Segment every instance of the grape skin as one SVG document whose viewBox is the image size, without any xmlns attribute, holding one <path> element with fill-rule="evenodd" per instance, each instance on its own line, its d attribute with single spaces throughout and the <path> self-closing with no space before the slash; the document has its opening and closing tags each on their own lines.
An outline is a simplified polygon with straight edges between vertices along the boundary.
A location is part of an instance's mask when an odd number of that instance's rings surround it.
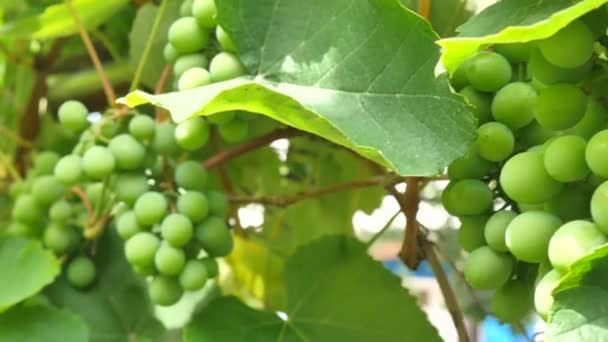
<svg viewBox="0 0 608 342">
<path fill-rule="evenodd" d="M 187 291 L 195 291 L 201 289 L 205 284 L 208 278 L 208 272 L 206 267 L 204 263 L 198 260 L 191 260 L 186 263 L 179 277 L 179 281 L 182 288 Z"/>
<path fill-rule="evenodd" d="M 222 27 L 218 25 L 216 28 L 216 38 L 223 50 L 229 52 L 235 53 L 236 51 L 236 47 L 233 41 L 230 37 Z"/>
<path fill-rule="evenodd" d="M 91 285 L 95 279 L 96 273 L 96 269 L 95 265 L 91 259 L 83 256 L 79 256 L 71 261 L 68 266 L 67 271 L 67 278 L 70 284 L 75 287 L 81 289 L 85 288 Z"/>
<path fill-rule="evenodd" d="M 478 154 L 486 160 L 496 162 L 507 159 L 513 152 L 515 144 L 515 139 L 513 134 L 509 128 L 505 125 L 497 122 L 490 122 L 480 126 L 477 131 L 478 135 L 476 142 L 475 142 Z"/>
<path fill-rule="evenodd" d="M 512 199 L 520 203 L 527 204 L 541 204 L 558 194 L 563 188 L 562 184 L 550 177 L 545 169 L 542 154 L 535 152 L 524 152 L 516 155 L 509 159 L 504 165 L 500 174 L 500 184 L 507 195 Z"/>
<path fill-rule="evenodd" d="M 554 300 L 552 292 L 558 284 L 562 276 L 562 274 L 556 270 L 551 270 L 544 275 L 537 284 L 535 289 L 534 296 L 534 303 L 536 311 L 544 318 L 548 317 L 551 311 L 551 307 L 553 306 Z"/>
<path fill-rule="evenodd" d="M 197 223 L 201 221 L 206 218 L 209 214 L 210 208 L 209 202 L 207 198 L 203 193 L 195 191 L 189 191 L 179 197 L 177 203 L 177 208 L 178 212 L 184 215 L 189 218 L 192 222 Z"/>
<path fill-rule="evenodd" d="M 442 202 L 446 210 L 451 214 L 456 216 L 477 215 L 485 213 L 491 209 L 493 199 L 492 192 L 486 184 L 478 180 L 468 179 L 450 183 L 444 191 L 442 195 Z"/>
<path fill-rule="evenodd" d="M 205 28 L 214 28 L 217 24 L 216 19 L 217 13 L 217 9 L 214 0 L 194 0 L 192 4 L 192 14 L 196 19 L 198 21 L 199 25 Z"/>
<path fill-rule="evenodd" d="M 576 220 L 567 223 L 560 227 L 551 238 L 548 248 L 549 259 L 554 268 L 563 272 L 567 272 L 572 264 L 598 247 L 607 243 L 608 239 L 598 228 L 594 223 L 583 220 Z"/>
<path fill-rule="evenodd" d="M 599 230 L 608 236 L 608 180 L 596 188 L 592 196 L 590 204 L 591 215 Z"/>
<path fill-rule="evenodd" d="M 493 250 L 487 246 L 483 246 L 470 253 L 465 261 L 464 270 L 465 277 L 472 286 L 478 289 L 495 289 L 500 287 L 508 281 L 512 275 L 514 263 L 511 257 L 507 255 Z"/>
<path fill-rule="evenodd" d="M 160 274 L 172 276 L 178 275 L 182 270 L 184 266 L 186 261 L 186 257 L 184 251 L 180 249 L 173 247 L 170 244 L 162 243 L 155 255 L 154 262 L 156 268 Z"/>
<path fill-rule="evenodd" d="M 127 259 L 131 264 L 142 267 L 153 266 L 155 255 L 160 245 L 160 240 L 154 234 L 147 232 L 139 232 L 132 236 L 125 244 L 125 254 Z"/>
<path fill-rule="evenodd" d="M 66 185 L 72 185 L 77 183 L 81 180 L 83 172 L 82 165 L 82 161 L 80 157 L 76 155 L 67 155 L 60 159 L 54 169 L 54 176 L 61 182 Z"/>
<path fill-rule="evenodd" d="M 534 106 L 534 114 L 536 119 L 539 124 L 551 130 L 564 130 L 575 126 L 585 115 L 587 104 L 587 100 L 586 96 L 581 89 L 574 85 L 565 83 L 551 85 L 541 89 Z"/>
<path fill-rule="evenodd" d="M 492 163 L 481 157 L 477 152 L 475 147 L 471 146 L 465 155 L 455 160 L 448 166 L 447 173 L 450 180 L 471 179 L 480 179 L 487 175 L 492 167 Z"/>
<path fill-rule="evenodd" d="M 544 152 L 544 166 L 550 176 L 559 181 L 564 182 L 571 182 L 582 179 L 589 173 L 589 168 L 585 160 L 585 151 L 587 143 L 583 138 L 572 135 L 566 135 L 555 138 L 547 147 Z"/>
<path fill-rule="evenodd" d="M 509 252 L 506 242 L 505 234 L 508 226 L 517 215 L 515 212 L 507 210 L 502 210 L 494 213 L 487 221 L 484 228 L 484 234 L 485 240 L 490 247 L 495 250 L 501 252 Z"/>
<path fill-rule="evenodd" d="M 138 223 L 144 226 L 151 226 L 160 222 L 166 215 L 168 208 L 168 203 L 164 196 L 160 193 L 151 191 L 144 194 L 135 202 L 134 210 Z"/>
<path fill-rule="evenodd" d="M 459 244 L 465 251 L 470 252 L 480 247 L 484 246 L 486 242 L 484 238 L 484 227 L 489 217 L 485 215 L 479 215 L 477 216 L 467 216 L 459 217 L 461 224 L 458 234 L 459 234 Z"/>
<path fill-rule="evenodd" d="M 473 87 L 478 90 L 488 92 L 494 92 L 498 90 L 509 82 L 512 76 L 512 71 L 510 63 L 502 56 L 493 52 L 483 51 L 471 57 L 467 65 L 466 74 L 468 80 Z"/>
<path fill-rule="evenodd" d="M 547 250 L 549 242 L 562 223 L 558 217 L 552 214 L 541 211 L 529 211 L 519 215 L 512 220 L 508 225 L 505 232 L 505 241 L 509 251 L 519 260 L 532 263 L 539 263 L 547 258 Z"/>
<path fill-rule="evenodd" d="M 229 254 L 233 247 L 233 241 L 232 236 L 223 220 L 217 217 L 210 217 L 196 226 L 196 237 L 205 251 L 210 255 L 216 257 L 221 257 Z"/>
<path fill-rule="evenodd" d="M 150 139 L 154 137 L 155 131 L 155 125 L 154 121 L 151 117 L 144 115 L 138 115 L 133 117 L 129 123 L 128 129 L 130 134 L 138 140 L 141 141 L 145 141 Z"/>
<path fill-rule="evenodd" d="M 608 178 L 608 160 L 605 155 L 608 155 L 608 130 L 602 130 L 594 135 L 587 144 L 585 152 L 585 159 L 587 164 L 593 173 L 604 178 Z"/>
<path fill-rule="evenodd" d="M 178 145 L 183 149 L 189 151 L 193 151 L 200 148 L 206 144 L 210 135 L 210 129 L 206 120 L 200 117 L 193 117 L 177 125 L 175 132 L 175 139 Z"/>
<path fill-rule="evenodd" d="M 166 276 L 155 276 L 148 285 L 148 292 L 152 302 L 158 305 L 163 306 L 167 306 L 175 304 L 182 297 L 183 291 L 180 286 L 178 282 L 175 278 Z"/>
<path fill-rule="evenodd" d="M 170 44 L 181 54 L 185 54 L 199 51 L 206 46 L 208 39 L 208 34 L 204 30 L 200 28 L 195 18 L 191 17 L 182 17 L 173 22 L 169 28 L 168 37 Z"/>
<path fill-rule="evenodd" d="M 492 101 L 491 108 L 492 115 L 496 121 L 500 122 L 506 125 L 511 129 L 519 129 L 531 123 L 534 118 L 533 108 L 537 98 L 537 94 L 533 87 L 526 83 L 518 82 L 514 82 L 505 86 L 498 91 Z"/>
<path fill-rule="evenodd" d="M 187 244 L 191 239 L 193 235 L 193 227 L 192 223 L 186 216 L 179 214 L 173 213 L 175 214 L 171 214 L 164 219 L 161 225 L 161 232 L 163 239 L 171 245 L 175 247 L 181 247 Z"/>
<path fill-rule="evenodd" d="M 178 186 L 184 189 L 189 190 L 201 191 L 205 189 L 206 184 L 207 180 L 207 172 L 200 163 L 195 161 L 190 160 L 182 163 L 176 168 L 174 178 Z"/>
<path fill-rule="evenodd" d="M 574 21 L 550 37 L 539 42 L 539 48 L 545 58 L 551 63 L 559 67 L 566 68 L 574 68 L 583 65 L 591 56 L 593 52 L 594 39 L 593 34 L 589 28 L 581 21 Z"/>
<path fill-rule="evenodd" d="M 82 159 L 82 167 L 86 175 L 92 179 L 96 180 L 100 180 L 111 174 L 115 167 L 115 159 L 112 153 L 107 148 L 100 146 L 93 146 L 85 153 Z"/>
<path fill-rule="evenodd" d="M 80 132 L 89 126 L 88 117 L 89 112 L 85 105 L 78 101 L 71 100 L 65 102 L 59 107 L 58 112 L 58 116 L 60 124 L 65 128 L 71 131 Z"/>
<path fill-rule="evenodd" d="M 134 170 L 139 168 L 142 166 L 145 159 L 146 153 L 144 146 L 139 143 L 134 137 L 128 134 L 122 134 L 113 138 L 108 146 L 115 159 L 117 168 L 121 170 Z"/>
<path fill-rule="evenodd" d="M 521 280 L 511 280 L 496 291 L 492 298 L 491 306 L 493 314 L 501 321 L 507 323 L 516 323 L 522 321 L 530 311 L 533 305 L 533 301 L 532 290 L 529 284 Z"/>
<path fill-rule="evenodd" d="M 219 82 L 233 79 L 247 74 L 246 70 L 239 59 L 235 55 L 228 52 L 221 52 L 214 56 L 209 65 L 209 70 L 211 77 L 214 82 Z"/>
</svg>

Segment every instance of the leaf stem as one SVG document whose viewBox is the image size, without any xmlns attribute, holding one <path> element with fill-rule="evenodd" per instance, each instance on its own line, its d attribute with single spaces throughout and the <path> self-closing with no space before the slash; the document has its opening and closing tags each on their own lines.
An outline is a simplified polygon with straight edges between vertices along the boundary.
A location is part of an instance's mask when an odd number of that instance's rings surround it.
<svg viewBox="0 0 608 342">
<path fill-rule="evenodd" d="M 401 214 L 401 210 L 398 210 L 386 223 L 381 230 L 374 234 L 370 240 L 366 242 L 366 247 L 369 248 L 389 229 L 396 218 Z"/>
<path fill-rule="evenodd" d="M 431 0 L 419 0 L 418 5 L 418 9 L 417 11 L 419 15 L 428 20 L 430 13 L 431 4 Z"/>
</svg>

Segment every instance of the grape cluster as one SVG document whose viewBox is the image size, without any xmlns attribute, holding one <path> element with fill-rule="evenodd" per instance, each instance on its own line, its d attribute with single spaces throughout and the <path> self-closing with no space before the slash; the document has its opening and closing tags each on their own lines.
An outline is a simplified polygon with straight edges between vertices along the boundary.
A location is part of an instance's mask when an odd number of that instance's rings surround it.
<svg viewBox="0 0 608 342">
<path fill-rule="evenodd" d="M 596 41 L 605 36 L 608 17 L 603 7 L 565 26 L 550 38 L 532 42 L 496 45 L 479 52 L 462 62 L 451 76 L 451 84 L 473 108 L 478 122 L 477 139 L 464 156 L 454 161 L 448 168 L 449 183 L 442 195 L 442 202 L 447 211 L 461 220 L 459 240 L 463 249 L 469 252 L 464 267 L 465 277 L 472 286 L 479 289 L 493 289 L 492 309 L 495 315 L 504 322 L 516 322 L 524 318 L 533 308 L 544 318 L 549 314 L 553 301 L 551 292 L 573 263 L 597 247 L 608 243 L 608 132 L 606 109 L 600 97 L 604 95 L 592 80 L 601 68 L 600 57 L 593 52 Z"/>
<path fill-rule="evenodd" d="M 216 22 L 217 10 L 214 0 L 189 0 L 182 2 L 181 12 L 182 17 L 173 22 L 169 29 L 168 36 L 168 42 L 164 49 L 164 55 L 167 62 L 173 65 L 173 73 L 177 80 L 176 85 L 177 90 L 186 90 L 236 78 L 247 74 L 246 70 L 237 55 L 234 44 L 226 32 Z M 251 117 L 249 113 L 238 111 L 230 111 L 216 114 L 205 120 L 201 118 L 193 118 L 181 124 L 178 129 L 184 133 L 190 130 L 209 130 L 208 124 L 217 125 L 219 134 L 223 140 L 229 143 L 239 142 L 246 138 L 249 131 L 248 121 Z M 204 136 L 200 135 L 201 141 L 196 140 L 184 142 L 183 149 L 196 149 L 202 142 Z"/>
</svg>

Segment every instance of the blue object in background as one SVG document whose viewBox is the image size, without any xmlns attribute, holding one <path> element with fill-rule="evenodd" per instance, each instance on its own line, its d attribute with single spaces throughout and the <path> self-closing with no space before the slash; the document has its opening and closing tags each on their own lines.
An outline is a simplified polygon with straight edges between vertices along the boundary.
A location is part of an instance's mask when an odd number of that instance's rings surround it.
<svg viewBox="0 0 608 342">
<path fill-rule="evenodd" d="M 481 324 L 480 342 L 527 342 L 528 340 L 524 336 L 520 335 L 515 335 L 511 327 L 507 324 L 503 324 L 499 321 L 493 316 L 487 316 Z M 529 325 L 527 328 L 527 333 L 530 337 L 533 333 L 533 327 Z"/>
</svg>

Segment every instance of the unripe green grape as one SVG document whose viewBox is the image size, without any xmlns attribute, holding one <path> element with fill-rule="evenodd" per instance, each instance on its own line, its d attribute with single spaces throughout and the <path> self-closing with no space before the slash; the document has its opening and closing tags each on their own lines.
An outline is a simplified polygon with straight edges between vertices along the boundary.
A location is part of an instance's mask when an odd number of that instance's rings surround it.
<svg viewBox="0 0 608 342">
<path fill-rule="evenodd" d="M 547 258 L 547 247 L 552 236 L 558 229 L 562 223 L 558 216 L 542 211 L 529 211 L 516 216 L 508 225 L 505 234 L 505 239 L 506 245 L 513 256 L 522 261 L 533 263 L 539 263 Z"/>
<path fill-rule="evenodd" d="M 505 86 L 498 91 L 494 97 L 491 106 L 492 115 L 496 121 L 500 122 L 506 125 L 511 129 L 519 129 L 529 124 L 533 121 L 534 117 L 533 109 L 537 96 L 536 90 L 529 84 L 521 82 L 513 82 Z"/>
<path fill-rule="evenodd" d="M 189 69 L 198 67 L 203 68 L 209 68 L 209 62 L 206 56 L 202 54 L 196 53 L 192 53 L 194 54 L 189 54 L 181 56 L 177 59 L 174 65 L 173 69 L 174 75 L 179 77 Z"/>
<path fill-rule="evenodd" d="M 517 215 L 515 212 L 508 210 L 501 210 L 494 213 L 487 221 L 484 228 L 484 234 L 485 242 L 493 249 L 500 252 L 508 252 L 509 250 L 506 243 L 506 231 L 508 226 Z"/>
<path fill-rule="evenodd" d="M 228 52 L 221 52 L 216 55 L 212 59 L 209 66 L 209 70 L 211 77 L 214 82 L 219 82 L 229 80 L 241 76 L 248 74 L 246 70 L 237 56 Z"/>
<path fill-rule="evenodd" d="M 507 59 L 500 55 L 492 52 L 482 51 L 471 57 L 470 61 L 467 66 L 466 74 L 470 84 L 476 89 L 481 91 L 492 92 L 497 91 L 505 85 L 511 80 L 512 74 L 511 66 Z"/>
<path fill-rule="evenodd" d="M 160 245 L 160 239 L 155 235 L 148 232 L 139 232 L 129 238 L 125 244 L 125 255 L 127 260 L 130 264 L 142 267 L 153 265 L 155 255 Z"/>
<path fill-rule="evenodd" d="M 166 154 L 171 155 L 177 153 L 180 149 L 175 140 L 175 126 L 169 122 L 165 122 L 156 126 L 156 128 L 153 143 L 153 147 L 156 152 L 160 154 Z"/>
<path fill-rule="evenodd" d="M 40 230 L 38 229 L 39 225 L 35 224 L 28 223 L 16 221 L 13 220 L 6 228 L 5 232 L 11 235 L 29 237 L 36 237 L 40 235 Z"/>
<path fill-rule="evenodd" d="M 518 63 L 527 62 L 530 56 L 533 47 L 532 43 L 528 42 L 526 43 L 518 43 L 498 44 L 494 46 L 495 51 L 500 54 L 506 58 L 512 63 Z"/>
<path fill-rule="evenodd" d="M 540 90 L 537 100 L 534 106 L 534 115 L 539 124 L 551 130 L 562 130 L 570 128 L 576 125 L 583 117 L 586 111 L 587 103 L 587 98 L 583 91 L 575 85 L 562 83 L 564 84 L 555 84 Z"/>
<path fill-rule="evenodd" d="M 72 260 L 69 264 L 67 270 L 67 278 L 70 284 L 75 287 L 81 289 L 85 288 L 91 285 L 95 279 L 96 273 L 96 269 L 95 265 L 91 259 L 87 257 L 81 256 Z"/>
<path fill-rule="evenodd" d="M 543 154 L 535 152 L 524 152 L 511 157 L 504 165 L 501 171 L 499 181 L 502 188 L 509 198 L 524 204 L 540 204 L 550 199 L 558 194 L 562 190 L 563 185 L 551 177 L 544 168 Z"/>
<path fill-rule="evenodd" d="M 196 228 L 196 237 L 205 251 L 211 256 L 216 257 L 222 257 L 228 255 L 231 251 L 234 244 L 231 233 L 223 220 L 217 217 L 212 216 L 199 223 Z"/>
<path fill-rule="evenodd" d="M 68 155 L 61 158 L 57 164 L 54 169 L 54 176 L 61 182 L 66 185 L 73 185 L 77 183 L 81 180 L 83 173 L 82 160 L 79 156 L 75 155 Z"/>
<path fill-rule="evenodd" d="M 137 115 L 130 120 L 128 128 L 130 134 L 138 140 L 143 141 L 149 140 L 153 138 L 155 133 L 155 124 L 154 120 L 150 117 L 146 115 Z"/>
<path fill-rule="evenodd" d="M 122 239 L 127 240 L 134 236 L 136 234 L 144 230 L 138 223 L 134 211 L 128 211 L 117 217 L 116 223 L 116 229 L 119 235 Z"/>
<path fill-rule="evenodd" d="M 156 252 L 154 261 L 156 269 L 158 270 L 160 274 L 172 276 L 178 275 L 184 267 L 186 261 L 186 257 L 184 251 L 180 249 L 165 243 L 163 243 Z"/>
<path fill-rule="evenodd" d="M 208 272 L 206 267 L 204 263 L 198 260 L 191 260 L 186 263 L 179 277 L 179 281 L 182 288 L 187 291 L 195 291 L 200 289 L 204 286 L 207 281 L 208 277 Z"/>
<path fill-rule="evenodd" d="M 590 205 L 591 215 L 599 230 L 608 236 L 608 180 L 599 186 L 595 190 L 591 199 Z"/>
<path fill-rule="evenodd" d="M 179 52 L 177 50 L 172 44 L 168 43 L 164 46 L 163 51 L 163 56 L 167 64 L 174 64 L 179 56 Z"/>
<path fill-rule="evenodd" d="M 219 266 L 216 260 L 217 259 L 207 257 L 202 259 L 201 260 L 201 261 L 205 266 L 209 278 L 214 278 L 218 276 L 219 274 Z"/>
<path fill-rule="evenodd" d="M 121 170 L 134 170 L 141 167 L 145 159 L 146 152 L 144 146 L 139 143 L 134 137 L 128 134 L 121 134 L 112 139 L 109 144 L 109 148 L 115 159 L 117 168 Z"/>
<path fill-rule="evenodd" d="M 481 179 L 489 173 L 492 166 L 492 163 L 479 156 L 474 146 L 471 146 L 465 155 L 455 160 L 448 166 L 447 173 L 450 180 L 471 179 Z"/>
<path fill-rule="evenodd" d="M 206 28 L 214 28 L 217 24 L 216 19 L 217 13 L 217 9 L 214 0 L 194 0 L 192 4 L 192 15 L 197 21 L 200 26 Z"/>
<path fill-rule="evenodd" d="M 510 280 L 495 292 L 492 298 L 491 305 L 491 312 L 501 321 L 507 323 L 516 323 L 524 320 L 531 310 L 533 306 L 533 290 L 530 284 L 524 281 L 516 279 L 518 280 Z"/>
<path fill-rule="evenodd" d="M 555 270 L 551 270 L 544 275 L 540 280 L 536 286 L 534 294 L 534 302 L 535 308 L 538 314 L 545 318 L 549 316 L 554 300 L 552 293 L 559 283 L 561 279 L 562 275 L 559 271 Z"/>
<path fill-rule="evenodd" d="M 91 179 L 100 180 L 111 174 L 115 167 L 115 158 L 108 148 L 100 146 L 94 146 L 87 150 L 82 159 L 82 167 L 86 175 Z"/>
<path fill-rule="evenodd" d="M 191 89 L 211 84 L 211 77 L 208 71 L 201 67 L 194 67 L 196 68 L 191 68 L 184 72 L 180 77 L 178 81 L 178 90 L 182 91 Z"/>
<path fill-rule="evenodd" d="M 135 203 L 137 199 L 149 190 L 149 186 L 147 177 L 143 174 L 139 173 L 127 173 L 123 174 L 119 174 L 116 179 L 114 187 L 114 192 L 118 200 L 124 201 L 127 205 L 131 206 Z"/>
<path fill-rule="evenodd" d="M 534 79 L 547 85 L 563 82 L 577 82 L 583 80 L 589 72 L 591 68 L 591 63 L 587 63 L 579 67 L 571 69 L 560 68 L 560 67 L 553 65 L 547 61 L 539 50 L 534 50 L 531 55 L 528 65 L 528 71 L 534 78 Z"/>
<path fill-rule="evenodd" d="M 209 214 L 217 217 L 224 218 L 228 215 L 229 209 L 229 203 L 224 193 L 216 191 L 210 191 L 206 193 L 209 205 Z"/>
<path fill-rule="evenodd" d="M 48 175 L 53 174 L 54 169 L 56 165 L 60 158 L 60 157 L 57 153 L 49 151 L 39 153 L 34 156 L 34 167 L 40 175 Z"/>
<path fill-rule="evenodd" d="M 470 86 L 466 86 L 459 92 L 474 108 L 473 112 L 478 122 L 478 126 L 492 120 L 492 116 L 491 109 L 492 98 L 490 94 L 482 92 L 476 90 Z"/>
<path fill-rule="evenodd" d="M 34 224 L 38 223 L 42 221 L 45 215 L 43 210 L 35 199 L 31 194 L 25 194 L 18 197 L 15 202 L 12 209 L 11 215 L 12 219 L 24 222 L 30 224 Z"/>
<path fill-rule="evenodd" d="M 608 158 L 605 157 L 608 155 L 608 130 L 602 130 L 594 135 L 588 142 L 585 152 L 585 159 L 587 164 L 593 173 L 604 178 L 608 178 Z"/>
<path fill-rule="evenodd" d="M 62 254 L 66 252 L 71 249 L 76 241 L 75 234 L 70 228 L 57 223 L 50 223 L 44 231 L 43 236 L 43 241 L 45 246 L 51 250 L 58 254 Z"/>
<path fill-rule="evenodd" d="M 137 218 L 138 223 L 144 226 L 151 226 L 160 222 L 166 215 L 168 208 L 168 204 L 166 198 L 161 193 L 150 191 L 138 198 L 134 206 L 134 212 Z"/>
<path fill-rule="evenodd" d="M 590 206 L 591 192 L 579 184 L 570 184 L 565 186 L 563 190 L 556 196 L 545 203 L 544 210 L 545 210 L 558 216 L 566 222 L 579 219 L 586 219 L 590 217 Z"/>
<path fill-rule="evenodd" d="M 507 282 L 511 277 L 514 266 L 514 260 L 509 255 L 495 251 L 486 245 L 475 250 L 469 254 L 465 261 L 464 268 L 464 274 L 466 279 L 474 288 L 481 289 L 497 289 Z"/>
<path fill-rule="evenodd" d="M 180 10 L 179 12 L 181 17 L 185 17 L 192 16 L 192 8 L 193 0 L 184 0 L 180 6 Z"/>
<path fill-rule="evenodd" d="M 58 116 L 60 124 L 66 129 L 73 132 L 78 132 L 82 131 L 87 128 L 89 124 L 88 119 L 89 112 L 85 105 L 78 101 L 70 100 L 65 102 L 59 107 L 58 112 Z"/>
<path fill-rule="evenodd" d="M 155 276 L 148 285 L 148 293 L 151 300 L 154 304 L 162 306 L 169 306 L 174 304 L 178 302 L 182 295 L 183 291 L 180 285 L 177 280 L 173 277 L 163 276 Z"/>
<path fill-rule="evenodd" d="M 175 139 L 178 145 L 184 150 L 193 151 L 202 147 L 208 142 L 210 134 L 209 126 L 205 119 L 201 117 L 193 117 L 177 125 L 175 132 Z"/>
<path fill-rule="evenodd" d="M 559 181 L 564 182 L 570 182 L 583 179 L 588 174 L 589 170 L 585 160 L 585 155 L 586 141 L 580 137 L 572 135 L 560 136 L 553 140 L 547 147 L 544 152 L 544 162 L 545 168 L 550 176 Z"/>
<path fill-rule="evenodd" d="M 484 237 L 484 227 L 489 217 L 485 215 L 477 215 L 475 216 L 467 216 L 459 217 L 461 224 L 458 234 L 459 244 L 464 251 L 470 252 L 486 244 Z"/>
<path fill-rule="evenodd" d="M 55 202 L 50 208 L 49 211 L 49 217 L 52 221 L 61 223 L 67 221 L 72 215 L 72 206 L 65 200 Z"/>
<path fill-rule="evenodd" d="M 229 52 L 235 53 L 236 52 L 236 48 L 234 42 L 222 27 L 218 25 L 215 32 L 216 34 L 216 38 L 223 50 Z"/>
<path fill-rule="evenodd" d="M 206 218 L 209 214 L 210 208 L 209 202 L 207 198 L 203 193 L 195 191 L 189 191 L 184 194 L 180 195 L 177 201 L 177 208 L 178 212 L 184 215 L 189 218 L 192 222 L 197 223 L 201 221 Z"/>
<path fill-rule="evenodd" d="M 50 205 L 58 200 L 63 196 L 65 192 L 65 188 L 54 176 L 50 175 L 46 175 L 38 178 L 33 182 L 31 192 L 35 199 L 40 205 L 45 207 Z"/>
<path fill-rule="evenodd" d="M 466 179 L 450 183 L 443 192 L 442 197 L 442 202 L 445 209 L 452 215 L 457 216 L 478 215 L 486 213 L 491 209 L 493 201 L 492 192 L 486 183 L 478 180 Z"/>
<path fill-rule="evenodd" d="M 543 55 L 550 63 L 563 68 L 574 68 L 582 65 L 589 60 L 593 52 L 594 40 L 593 34 L 589 28 L 581 21 L 576 20 L 572 22 L 553 35 L 539 42 L 538 45 L 540 50 Z"/>
<path fill-rule="evenodd" d="M 153 264 L 145 266 L 135 265 L 131 265 L 135 273 L 143 277 L 146 277 L 153 276 L 157 275 L 157 272 Z"/>
<path fill-rule="evenodd" d="M 513 152 L 515 144 L 515 139 L 513 134 L 509 128 L 505 125 L 497 122 L 489 122 L 480 126 L 477 131 L 478 135 L 475 143 L 478 154 L 486 160 L 497 162 L 507 159 Z"/>
<path fill-rule="evenodd" d="M 161 232 L 163 239 L 171 245 L 175 247 L 181 247 L 186 245 L 191 239 L 193 235 L 193 227 L 192 223 L 186 216 L 179 214 L 174 213 L 167 216 L 163 221 L 161 225 Z"/>
<path fill-rule="evenodd" d="M 169 28 L 168 35 L 168 39 L 171 44 L 180 54 L 190 53 L 202 50 L 207 45 L 208 37 L 208 33 L 198 25 L 197 20 L 192 17 L 182 17 L 173 22 Z"/>
<path fill-rule="evenodd" d="M 575 262 L 593 251 L 594 249 L 607 243 L 608 239 L 598 228 L 594 223 L 583 220 L 575 220 L 567 223 L 560 227 L 551 238 L 548 248 L 549 259 L 554 268 L 563 272 L 569 271 L 571 265 Z"/>
<path fill-rule="evenodd" d="M 608 116 L 606 109 L 598 100 L 590 98 L 587 104 L 587 108 L 583 117 L 576 125 L 567 131 L 570 134 L 578 135 L 587 140 L 601 130 L 606 127 L 607 118 Z"/>
<path fill-rule="evenodd" d="M 548 129 L 540 125 L 537 121 L 533 120 L 530 124 L 523 128 L 518 131 L 518 135 L 521 142 L 527 147 L 531 147 L 541 145 L 556 135 L 554 131 Z"/>
<path fill-rule="evenodd" d="M 207 117 L 207 118 L 210 122 L 215 124 L 220 125 L 224 124 L 232 120 L 235 116 L 235 112 L 233 111 L 226 111 L 228 112 L 223 112 L 217 113 Z"/>
<path fill-rule="evenodd" d="M 22 181 L 17 181 L 10 184 L 9 189 L 9 195 L 10 199 L 14 200 L 21 195 L 24 194 L 29 191 L 29 186 L 26 182 Z"/>
<path fill-rule="evenodd" d="M 469 81 L 467 77 L 467 70 L 468 64 L 472 58 L 468 57 L 470 58 L 465 59 L 458 65 L 454 71 L 450 76 L 450 83 L 453 88 L 457 91 L 459 91 L 465 87 L 469 85 Z"/>
<path fill-rule="evenodd" d="M 200 191 L 204 190 L 206 185 L 207 179 L 207 171 L 203 167 L 201 163 L 192 160 L 188 160 L 183 162 L 176 167 L 174 179 L 177 185 L 182 188 L 188 190 L 196 190 Z"/>
<path fill-rule="evenodd" d="M 247 136 L 249 129 L 249 124 L 245 121 L 238 118 L 235 118 L 219 126 L 219 133 L 223 140 L 230 143 L 235 143 L 244 140 Z"/>
</svg>

